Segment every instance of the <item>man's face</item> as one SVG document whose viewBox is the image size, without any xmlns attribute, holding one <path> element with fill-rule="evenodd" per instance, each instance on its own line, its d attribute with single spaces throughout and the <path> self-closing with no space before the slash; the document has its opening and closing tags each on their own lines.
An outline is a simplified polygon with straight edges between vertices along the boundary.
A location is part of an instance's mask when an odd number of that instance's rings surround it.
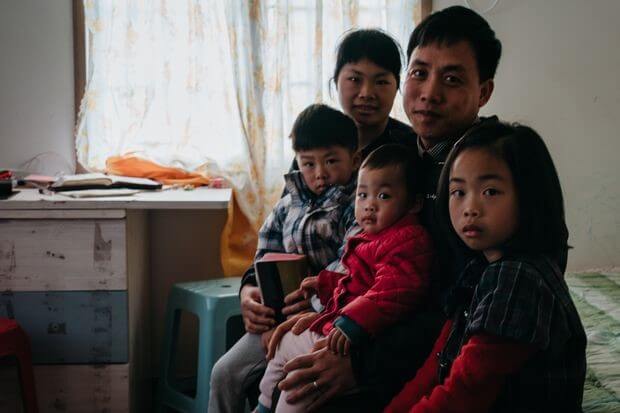
<svg viewBox="0 0 620 413">
<path fill-rule="evenodd" d="M 469 128 L 478 116 L 479 108 L 488 102 L 493 90 L 493 79 L 480 83 L 477 64 L 473 50 L 467 41 L 461 41 L 449 46 L 437 43 L 417 47 L 412 51 L 405 81 L 403 106 L 414 130 L 422 140 L 422 144 L 428 149 L 443 140 L 459 135 Z"/>
</svg>

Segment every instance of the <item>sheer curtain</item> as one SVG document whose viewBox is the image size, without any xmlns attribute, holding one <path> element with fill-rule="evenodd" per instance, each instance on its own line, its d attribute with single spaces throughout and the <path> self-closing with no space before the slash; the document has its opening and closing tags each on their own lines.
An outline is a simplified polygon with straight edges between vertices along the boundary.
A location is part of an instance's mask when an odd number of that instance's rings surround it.
<svg viewBox="0 0 620 413">
<path fill-rule="evenodd" d="M 246 228 L 235 240 L 237 259 L 223 261 L 225 273 L 240 273 L 247 264 L 256 243 L 256 231 L 278 198 L 283 184 L 282 174 L 287 170 L 293 156 L 287 136 L 296 114 L 311 102 L 325 102 L 338 108 L 335 89 L 329 87 L 335 60 L 335 48 L 344 31 L 359 27 L 380 27 L 391 34 L 404 46 L 414 25 L 415 0 L 192 0 L 141 0 L 117 2 L 84 0 L 87 36 L 87 83 L 76 130 L 77 159 L 87 169 L 104 171 L 107 157 L 131 154 L 165 165 L 225 177 L 234 189 L 237 226 Z M 398 95 L 394 115 L 402 119 Z M 239 231 L 229 226 L 227 236 Z"/>
</svg>

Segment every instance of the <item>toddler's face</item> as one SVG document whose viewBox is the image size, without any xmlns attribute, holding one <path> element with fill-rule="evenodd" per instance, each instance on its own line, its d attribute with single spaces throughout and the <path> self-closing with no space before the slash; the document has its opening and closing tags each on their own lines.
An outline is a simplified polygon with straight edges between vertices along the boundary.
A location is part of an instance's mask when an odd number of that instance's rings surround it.
<svg viewBox="0 0 620 413">
<path fill-rule="evenodd" d="M 402 172 L 398 166 L 390 166 L 380 169 L 373 169 L 363 168 L 359 170 L 355 208 L 356 221 L 366 233 L 375 234 L 395 223 L 408 212 L 412 205 Z"/>
<path fill-rule="evenodd" d="M 512 237 L 518 226 L 518 199 L 511 172 L 506 162 L 485 149 L 479 148 L 465 149 L 456 159 L 450 171 L 449 186 L 449 209 L 452 226 L 458 235 L 469 248 L 478 251 L 482 251 L 490 262 L 498 260 L 502 255 L 501 246 Z"/>
<path fill-rule="evenodd" d="M 325 148 L 319 148 L 308 150 L 301 150 L 296 153 L 296 159 L 304 180 L 306 184 L 313 193 L 319 195 L 332 185 L 343 185 L 349 182 L 353 173 L 359 165 L 359 154 L 353 153 L 348 149 L 340 146 L 332 146 Z"/>
</svg>

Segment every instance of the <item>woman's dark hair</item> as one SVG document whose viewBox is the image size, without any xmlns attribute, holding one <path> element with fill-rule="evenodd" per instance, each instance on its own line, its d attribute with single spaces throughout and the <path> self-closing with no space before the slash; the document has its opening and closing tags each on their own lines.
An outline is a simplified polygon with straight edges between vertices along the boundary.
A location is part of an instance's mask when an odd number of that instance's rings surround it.
<svg viewBox="0 0 620 413">
<path fill-rule="evenodd" d="M 339 74 L 344 65 L 357 62 L 363 59 L 367 59 L 377 65 L 389 71 L 395 76 L 397 87 L 400 85 L 400 74 L 402 66 L 402 62 L 401 58 L 402 54 L 400 47 L 396 40 L 386 33 L 378 29 L 360 29 L 349 31 L 342 39 L 337 48 L 336 64 L 332 80 L 337 84 Z"/>
<path fill-rule="evenodd" d="M 517 197 L 519 215 L 516 233 L 503 247 L 507 253 L 522 253 L 545 254 L 555 259 L 561 267 L 565 267 L 568 244 L 568 231 L 566 226 L 562 192 L 558 175 L 550 154 L 541 137 L 530 127 L 519 125 L 512 125 L 500 122 L 485 122 L 469 131 L 455 145 L 450 153 L 442 170 L 438 188 L 437 213 L 442 229 L 447 236 L 462 243 L 451 225 L 449 211 L 449 181 L 451 169 L 457 157 L 467 149 L 483 149 L 505 161 L 512 175 Z"/>
<path fill-rule="evenodd" d="M 341 146 L 353 152 L 357 151 L 358 143 L 358 131 L 353 120 L 341 112 L 326 105 L 322 104 L 312 104 L 302 111 L 295 120 L 290 136 L 292 143 L 293 151 L 298 152 L 301 150 L 309 150 L 319 148 L 326 148 L 332 146 Z"/>
<path fill-rule="evenodd" d="M 462 6 L 452 6 L 436 12 L 428 16 L 415 28 L 410 37 L 407 49 L 407 61 L 411 58 L 412 51 L 419 46 L 424 46 L 434 43 L 451 46 L 461 41 L 468 42 L 474 53 L 477 64 L 480 83 L 494 77 L 501 55 L 502 46 L 500 41 L 496 38 L 495 33 L 485 19 L 474 11 Z"/>
<path fill-rule="evenodd" d="M 423 193 L 422 184 L 422 180 L 421 163 L 411 148 L 400 144 L 385 144 L 372 151 L 363 162 L 360 169 L 364 168 L 372 170 L 381 169 L 387 167 L 396 167 L 402 172 L 408 192 L 413 199 L 418 194 Z"/>
</svg>

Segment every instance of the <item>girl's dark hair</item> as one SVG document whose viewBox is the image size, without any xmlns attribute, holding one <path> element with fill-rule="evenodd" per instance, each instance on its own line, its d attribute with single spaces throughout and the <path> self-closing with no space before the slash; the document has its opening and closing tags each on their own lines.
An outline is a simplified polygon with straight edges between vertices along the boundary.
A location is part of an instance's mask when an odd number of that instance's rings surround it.
<svg viewBox="0 0 620 413">
<path fill-rule="evenodd" d="M 364 168 L 374 170 L 392 166 L 397 168 L 402 172 L 408 192 L 412 198 L 423 192 L 422 187 L 422 182 L 421 163 L 411 148 L 400 144 L 385 144 L 372 151 L 366 158 L 362 164 L 360 169 Z"/>
<path fill-rule="evenodd" d="M 461 41 L 468 42 L 474 53 L 477 64 L 480 83 L 494 77 L 501 55 L 502 48 L 501 43 L 496 37 L 494 32 L 486 20 L 473 10 L 462 6 L 452 6 L 431 14 L 416 26 L 410 37 L 407 48 L 407 60 L 411 58 L 412 51 L 419 46 L 424 46 L 434 43 L 450 46 Z"/>
<path fill-rule="evenodd" d="M 437 205 L 437 213 L 442 229 L 446 235 L 461 243 L 451 224 L 449 214 L 449 183 L 450 171 L 457 157 L 464 151 L 470 149 L 483 149 L 505 161 L 511 173 L 516 191 L 519 212 L 517 232 L 503 247 L 505 252 L 543 254 L 555 259 L 560 266 L 565 268 L 568 245 L 568 231 L 566 226 L 562 192 L 558 175 L 550 154 L 541 137 L 532 129 L 526 126 L 508 124 L 500 122 L 485 122 L 471 130 L 455 144 L 447 159 L 442 171 L 439 183 Z"/>
<path fill-rule="evenodd" d="M 290 136 L 292 143 L 293 151 L 298 152 L 301 150 L 309 150 L 319 148 L 326 148 L 332 146 L 341 146 L 353 152 L 357 151 L 358 143 L 358 135 L 357 128 L 353 120 L 341 112 L 326 105 L 322 104 L 312 104 L 302 111 L 295 120 Z"/>
<path fill-rule="evenodd" d="M 340 72 L 344 65 L 357 62 L 363 59 L 367 59 L 377 65 L 389 71 L 395 76 L 397 87 L 400 85 L 400 74 L 402 66 L 401 49 L 396 40 L 386 33 L 378 29 L 360 29 L 349 31 L 342 39 L 337 48 L 336 64 L 332 81 L 337 84 L 337 80 Z"/>
</svg>

